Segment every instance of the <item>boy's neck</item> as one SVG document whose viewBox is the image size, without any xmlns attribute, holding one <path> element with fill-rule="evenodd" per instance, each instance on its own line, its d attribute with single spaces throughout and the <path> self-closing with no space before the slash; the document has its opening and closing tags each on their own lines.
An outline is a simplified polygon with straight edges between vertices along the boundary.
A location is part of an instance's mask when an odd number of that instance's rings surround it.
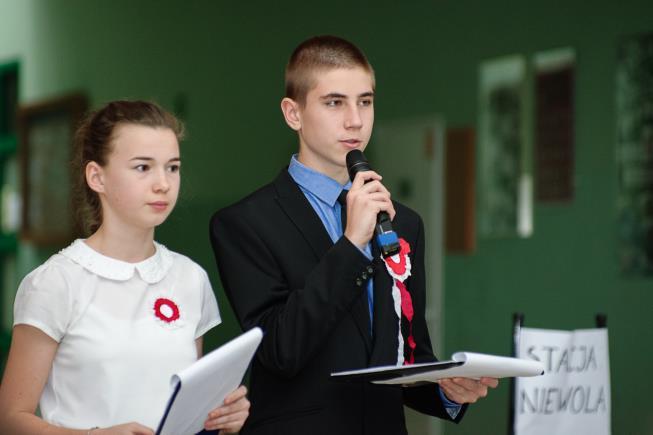
<svg viewBox="0 0 653 435">
<path fill-rule="evenodd" d="M 297 156 L 297 160 L 302 164 L 307 167 L 331 178 L 337 181 L 339 184 L 344 185 L 349 181 L 349 177 L 347 169 L 345 166 L 335 165 L 323 162 L 315 161 L 306 157 L 308 156 L 300 151 Z"/>
<path fill-rule="evenodd" d="M 96 251 L 108 257 L 125 262 L 134 263 L 140 262 L 154 255 L 155 251 L 153 240 L 154 230 L 142 231 L 115 231 L 109 226 L 103 224 L 97 231 L 86 240 L 87 244 Z"/>
</svg>

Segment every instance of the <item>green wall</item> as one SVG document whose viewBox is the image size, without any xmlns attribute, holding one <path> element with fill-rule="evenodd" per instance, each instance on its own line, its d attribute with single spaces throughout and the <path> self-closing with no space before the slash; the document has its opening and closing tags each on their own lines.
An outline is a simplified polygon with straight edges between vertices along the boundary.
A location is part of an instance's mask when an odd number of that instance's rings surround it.
<svg viewBox="0 0 653 435">
<path fill-rule="evenodd" d="M 576 100 L 575 199 L 568 205 L 535 205 L 535 234 L 528 239 L 479 240 L 475 255 L 445 258 L 445 346 L 440 355 L 463 349 L 508 354 L 512 311 L 525 311 L 527 326 L 561 328 L 591 327 L 595 312 L 607 312 L 611 343 L 613 434 L 653 434 L 653 415 L 647 406 L 650 383 L 645 373 L 653 364 L 653 321 L 649 316 L 653 302 L 652 280 L 620 277 L 616 257 L 615 74 L 616 48 L 620 37 L 653 30 L 651 1 L 593 4 L 579 1 L 494 3 L 465 1 L 357 2 L 338 0 L 316 4 L 293 1 L 274 6 L 271 2 L 175 1 L 0 0 L 0 62 L 21 59 L 23 101 L 45 98 L 70 90 L 86 90 L 94 106 L 115 98 L 153 98 L 169 108 L 181 111 L 189 132 L 183 146 L 183 197 L 176 211 L 158 233 L 158 238 L 172 248 L 192 256 L 207 269 L 218 292 L 225 324 L 207 340 L 212 346 L 237 333 L 233 317 L 220 289 L 207 236 L 207 223 L 211 213 L 267 181 L 287 162 L 296 140 L 283 122 L 279 108 L 285 60 L 296 44 L 310 35 L 326 33 L 340 34 L 363 47 L 377 71 L 377 121 L 440 112 L 453 127 L 477 124 L 478 66 L 482 60 L 516 52 L 529 56 L 538 51 L 564 46 L 574 46 L 577 55 Z M 508 382 L 503 382 L 498 390 L 471 411 L 461 426 L 447 426 L 446 434 L 506 434 Z"/>
</svg>

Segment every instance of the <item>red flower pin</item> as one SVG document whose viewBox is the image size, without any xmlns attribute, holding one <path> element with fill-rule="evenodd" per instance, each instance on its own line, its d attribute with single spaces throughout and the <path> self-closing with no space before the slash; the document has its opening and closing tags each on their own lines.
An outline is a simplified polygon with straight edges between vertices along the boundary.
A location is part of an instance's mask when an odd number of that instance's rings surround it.
<svg viewBox="0 0 653 435">
<path fill-rule="evenodd" d="M 172 323 L 180 318 L 180 311 L 178 305 L 173 301 L 167 298 L 158 298 L 155 302 L 153 307 L 155 316 L 162 321 L 166 323 Z"/>
<path fill-rule="evenodd" d="M 402 238 L 399 239 L 400 247 L 400 252 L 392 257 L 385 258 L 384 260 L 389 270 L 395 278 L 399 278 L 403 281 L 406 277 L 406 272 L 410 272 L 410 270 L 407 266 L 407 261 L 408 255 L 411 251 L 410 245 Z"/>
</svg>

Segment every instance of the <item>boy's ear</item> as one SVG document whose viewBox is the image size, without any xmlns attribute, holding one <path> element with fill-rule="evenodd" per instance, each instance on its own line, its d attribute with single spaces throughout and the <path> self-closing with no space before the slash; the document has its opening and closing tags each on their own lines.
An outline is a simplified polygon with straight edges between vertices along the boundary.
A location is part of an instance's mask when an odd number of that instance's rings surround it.
<svg viewBox="0 0 653 435">
<path fill-rule="evenodd" d="M 281 109 L 283 113 L 285 120 L 289 127 L 296 131 L 301 130 L 301 117 L 299 104 L 295 101 L 286 97 L 281 100 Z"/>
<path fill-rule="evenodd" d="M 95 192 L 100 193 L 105 191 L 104 183 L 104 179 L 103 168 L 93 160 L 86 165 L 85 172 L 86 181 L 89 187 Z"/>
</svg>

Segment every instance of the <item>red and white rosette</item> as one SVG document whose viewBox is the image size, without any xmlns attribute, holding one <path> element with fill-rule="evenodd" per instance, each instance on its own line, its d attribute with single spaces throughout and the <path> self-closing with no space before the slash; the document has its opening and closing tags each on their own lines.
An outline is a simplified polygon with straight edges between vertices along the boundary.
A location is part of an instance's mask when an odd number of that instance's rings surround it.
<svg viewBox="0 0 653 435">
<path fill-rule="evenodd" d="M 161 295 L 150 298 L 150 308 L 155 319 L 159 324 L 168 328 L 177 328 L 183 326 L 184 322 L 183 321 L 184 315 L 178 303 L 168 296 Z"/>
<path fill-rule="evenodd" d="M 390 275 L 393 279 L 392 295 L 394 303 L 394 307 L 398 320 L 398 336 L 397 365 L 408 365 L 414 363 L 414 352 L 416 345 L 412 333 L 412 321 L 414 313 L 412 301 L 412 298 L 404 283 L 407 278 L 411 275 L 411 263 L 409 255 L 411 251 L 410 244 L 400 237 L 400 253 L 387 258 L 382 258 Z M 407 360 L 404 355 L 404 339 L 401 326 L 402 316 L 407 320 L 409 334 L 406 340 L 410 349 Z"/>
</svg>

